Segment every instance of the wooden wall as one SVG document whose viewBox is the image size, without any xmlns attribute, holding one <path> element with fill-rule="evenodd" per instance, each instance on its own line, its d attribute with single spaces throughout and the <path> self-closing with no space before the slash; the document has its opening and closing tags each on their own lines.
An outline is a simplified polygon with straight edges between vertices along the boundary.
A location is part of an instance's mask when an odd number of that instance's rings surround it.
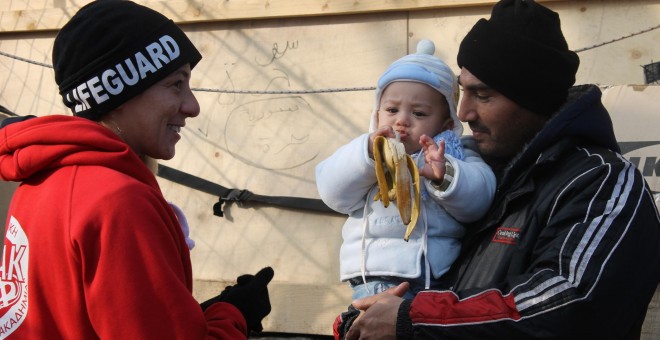
<svg viewBox="0 0 660 340">
<path fill-rule="evenodd" d="M 343 144 L 367 130 L 375 82 L 389 63 L 412 51 L 422 37 L 436 41 L 436 56 L 446 59 L 458 74 L 455 58 L 462 37 L 480 17 L 488 17 L 493 1 L 426 0 L 376 1 L 338 1 L 256 0 L 230 1 L 200 0 L 196 1 L 138 1 L 176 19 L 205 57 L 193 71 L 193 85 L 203 113 L 186 124 L 175 158 L 163 164 L 229 188 L 246 189 L 261 195 L 317 198 L 313 167 Z M 187 214 L 197 246 L 192 252 L 196 296 L 201 300 L 214 295 L 238 275 L 271 265 L 276 272 L 271 291 L 274 312 L 264 321 L 265 331 L 329 335 L 333 318 L 350 304 L 350 289 L 339 281 L 338 251 L 341 244 L 342 216 L 266 206 L 226 205 L 224 218 L 213 216 L 211 208 L 219 198 L 160 178 L 159 182 L 166 197 L 182 207 Z M 582 59 L 577 82 L 615 85 L 644 83 L 642 66 L 660 59 L 660 30 L 655 30 L 660 12 L 660 1 L 555 0 L 542 2 L 560 13 L 567 41 Z M 57 29 L 87 1 L 57 0 L 14 0 L 0 2 L 0 103 L 16 113 L 41 115 L 67 113 L 61 102 L 50 66 L 51 47 Z"/>
</svg>

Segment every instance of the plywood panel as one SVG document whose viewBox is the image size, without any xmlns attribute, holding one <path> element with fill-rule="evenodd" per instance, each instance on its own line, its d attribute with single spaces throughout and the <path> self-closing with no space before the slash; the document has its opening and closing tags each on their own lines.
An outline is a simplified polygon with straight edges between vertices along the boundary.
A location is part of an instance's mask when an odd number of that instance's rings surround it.
<svg viewBox="0 0 660 340">
<path fill-rule="evenodd" d="M 332 323 L 338 314 L 346 310 L 350 302 L 351 290 L 346 285 L 337 283 L 321 285 L 317 284 L 285 284 L 275 281 L 269 285 L 269 294 L 271 298 L 272 311 L 262 322 L 265 332 L 282 332 L 298 334 L 332 335 Z M 199 301 L 203 301 L 214 296 L 228 284 L 233 283 L 216 281 L 194 280 L 195 289 L 193 293 Z"/>
<path fill-rule="evenodd" d="M 370 0 L 351 1 L 345 0 L 306 1 L 290 0 L 250 0 L 228 1 L 205 0 L 195 1 L 184 0 L 144 1 L 136 0 L 135 2 L 143 4 L 160 12 L 180 23 L 235 20 L 247 20 L 268 18 L 312 16 L 320 16 L 395 11 L 422 10 L 436 8 L 492 5 L 496 0 L 404 0 L 392 1 Z M 54 30 L 60 27 L 75 13 L 77 9 L 90 2 L 90 0 L 69 1 L 65 0 L 19 0 L 0 3 L 0 32 L 11 32 L 49 30 Z M 565 1 L 567 0 L 539 0 L 539 2 Z"/>
<path fill-rule="evenodd" d="M 0 50 L 4 55 L 0 55 L 0 96 L 1 104 L 19 115 L 35 114 L 40 115 L 66 112 L 54 80 L 54 75 L 51 65 L 51 60 L 53 37 L 47 34 L 38 34 L 29 36 L 15 35 L 3 36 L 0 40 Z"/>
<path fill-rule="evenodd" d="M 202 110 L 198 118 L 189 121 L 183 130 L 176 157 L 164 164 L 230 188 L 245 189 L 263 195 L 317 198 L 313 168 L 337 148 L 367 129 L 376 80 L 389 63 L 414 50 L 418 39 L 429 38 L 437 43 L 437 56 L 444 58 L 457 73 L 455 58 L 461 39 L 478 19 L 489 15 L 490 6 L 472 2 L 469 7 L 448 6 L 461 1 L 383 1 L 380 6 L 412 6 L 410 11 L 371 7 L 386 12 L 340 16 L 340 10 L 330 13 L 316 11 L 313 15 L 309 5 L 296 14 L 291 1 L 272 1 L 268 9 L 253 14 L 266 20 L 235 20 L 241 16 L 234 11 L 234 20 L 188 24 L 183 27 L 205 57 L 193 72 L 193 82 Z M 339 282 L 338 252 L 341 242 L 342 216 L 284 209 L 267 206 L 225 206 L 225 217 L 212 216 L 211 208 L 218 198 L 159 178 L 165 196 L 183 208 L 188 217 L 197 247 L 191 252 L 197 297 L 209 296 L 217 284 L 223 285 L 244 273 L 252 273 L 269 264 L 275 268 L 272 298 L 274 302 L 273 313 L 264 324 L 266 331 L 321 334 L 330 334 L 332 319 L 350 303 L 350 289 Z M 22 115 L 66 113 L 53 80 L 50 57 L 54 31 L 38 33 L 1 33 L 0 54 L 0 104 Z M 651 27 L 660 12 L 659 1 L 634 1 L 635 6 L 625 6 L 628 2 L 606 1 L 550 1 L 549 5 L 559 11 L 571 47 L 581 49 Z M 659 54 L 658 29 L 616 42 L 582 51 L 578 83 L 622 84 L 638 83 L 643 80 L 641 67 Z M 44 10 L 44 5 L 61 8 L 75 7 L 87 1 L 43 1 L 41 7 L 31 0 L 28 10 Z M 62 23 L 62 15 L 45 8 L 43 22 L 54 28 Z M 222 1 L 238 11 L 242 2 L 245 10 L 261 2 Z M 0 11 L 2 24 L 21 7 Z M 152 1 L 156 6 L 183 6 L 184 1 L 163 2 Z M 185 10 L 178 11 L 177 21 L 192 21 Z M 352 2 L 362 6 L 376 6 L 374 1 Z M 10 1 L 1 3 L 19 7 L 22 2 Z M 340 2 L 325 1 L 331 9 Z M 199 1 L 195 4 L 209 5 L 209 1 Z M 344 13 L 361 13 L 343 8 Z M 626 20 L 630 15 L 640 19 Z M 13 56 L 32 61 L 28 63 Z"/>
<path fill-rule="evenodd" d="M 652 192 L 660 194 L 660 163 L 658 159 L 660 155 L 660 130 L 656 127 L 660 126 L 660 119 L 658 102 L 660 101 L 660 86 L 608 86 L 603 89 L 603 103 L 609 111 L 615 128 L 615 133 L 621 146 L 623 156 L 635 164 L 647 181 Z"/>
</svg>

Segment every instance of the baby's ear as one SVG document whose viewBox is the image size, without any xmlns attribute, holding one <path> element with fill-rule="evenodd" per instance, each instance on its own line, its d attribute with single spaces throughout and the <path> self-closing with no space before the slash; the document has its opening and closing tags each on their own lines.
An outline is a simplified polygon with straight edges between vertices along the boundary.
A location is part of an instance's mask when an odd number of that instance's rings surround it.
<svg viewBox="0 0 660 340">
<path fill-rule="evenodd" d="M 444 122 L 442 127 L 442 131 L 451 130 L 453 130 L 455 126 L 453 125 L 455 124 L 454 120 L 450 115 Z"/>
</svg>

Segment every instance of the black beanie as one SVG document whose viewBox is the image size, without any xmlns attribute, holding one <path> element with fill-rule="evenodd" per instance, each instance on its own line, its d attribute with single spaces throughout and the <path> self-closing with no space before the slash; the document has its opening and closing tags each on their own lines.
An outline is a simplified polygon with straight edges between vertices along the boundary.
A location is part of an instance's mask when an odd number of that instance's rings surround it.
<svg viewBox="0 0 660 340">
<path fill-rule="evenodd" d="M 561 30 L 559 14 L 531 0 L 502 0 L 493 7 L 490 20 L 480 19 L 462 41 L 458 53 L 458 67 L 464 67 L 486 84 L 521 106 L 533 112 L 548 115 L 556 111 L 566 100 L 569 88 L 575 83 L 575 77 L 579 64 L 579 56 L 570 50 Z"/>
<path fill-rule="evenodd" d="M 97 121 L 104 114 L 114 109 L 169 75 L 182 66 L 189 62 L 192 69 L 201 59 L 201 55 L 184 33 L 174 22 L 156 11 L 129 1 L 121 0 L 96 0 L 81 8 L 62 28 L 56 36 L 53 49 L 53 64 L 56 82 L 65 105 L 71 109 L 74 115 Z"/>
</svg>

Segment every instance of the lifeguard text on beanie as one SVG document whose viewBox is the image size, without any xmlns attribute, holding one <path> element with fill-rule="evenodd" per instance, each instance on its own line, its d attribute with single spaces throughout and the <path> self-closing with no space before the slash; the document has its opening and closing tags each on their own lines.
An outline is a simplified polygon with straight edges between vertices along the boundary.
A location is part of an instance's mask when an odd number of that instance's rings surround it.
<svg viewBox="0 0 660 340">
<path fill-rule="evenodd" d="M 65 105 L 71 109 L 74 115 L 97 120 L 105 113 L 110 111 L 132 98 L 187 63 L 193 68 L 201 59 L 201 55 L 181 29 L 170 19 L 146 7 L 124 0 L 99 0 L 82 7 L 60 31 L 56 36 L 53 49 L 53 64 L 56 82 Z"/>
</svg>

